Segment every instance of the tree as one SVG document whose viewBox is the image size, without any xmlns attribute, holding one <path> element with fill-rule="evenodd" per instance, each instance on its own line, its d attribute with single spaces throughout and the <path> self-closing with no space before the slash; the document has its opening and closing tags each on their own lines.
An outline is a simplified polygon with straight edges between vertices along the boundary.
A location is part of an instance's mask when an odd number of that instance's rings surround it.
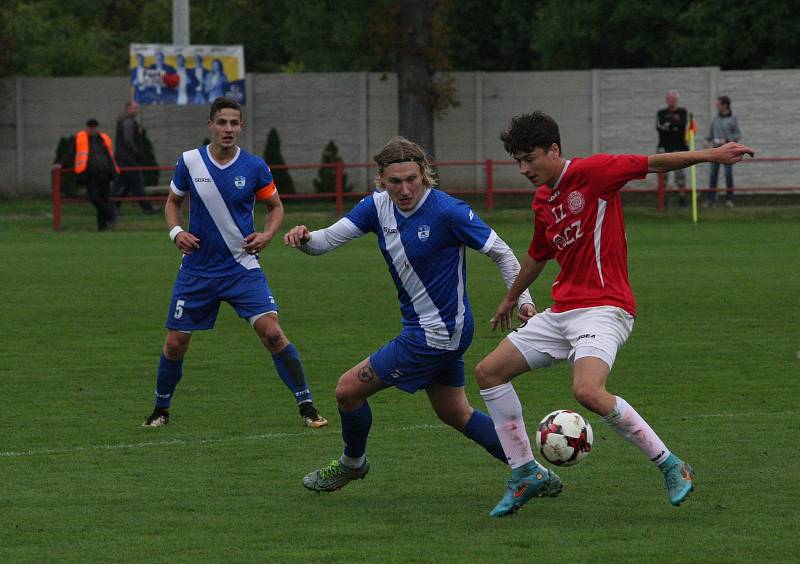
<svg viewBox="0 0 800 564">
<path fill-rule="evenodd" d="M 374 56 L 372 31 L 373 23 L 379 10 L 390 5 L 386 0 L 371 2 L 364 0 L 305 0 L 301 2 L 292 2 L 287 5 L 284 33 L 284 43 L 288 56 L 287 66 L 311 72 L 345 72 L 377 70 L 376 65 L 381 57 Z"/>
<path fill-rule="evenodd" d="M 636 68 L 692 66 L 719 66 L 725 69 L 793 68 L 800 64 L 800 22 L 791 3 L 774 3 L 763 0 L 733 4 L 722 0 L 676 0 L 669 5 L 669 9 L 653 9 L 653 4 L 647 0 L 543 0 L 536 8 L 536 19 L 531 36 L 533 49 L 539 55 L 542 69 Z"/>
<path fill-rule="evenodd" d="M 343 0 L 239 0 L 227 3 L 196 0 L 191 7 L 191 39 L 194 44 L 244 44 L 248 72 L 402 71 L 411 94 L 434 106 L 434 115 L 455 103 L 452 81 L 446 73 L 453 69 L 497 71 L 518 70 L 701 66 L 718 65 L 725 69 L 793 68 L 800 65 L 800 18 L 796 17 L 796 2 L 773 2 L 768 0 L 734 3 L 717 0 L 675 0 L 665 7 L 656 7 L 648 0 Z M 123 75 L 128 72 L 130 43 L 171 43 L 171 0 L 3 0 L 0 4 L 0 76 L 72 76 Z M 427 92 L 419 93 L 419 76 L 428 82 Z"/>
<path fill-rule="evenodd" d="M 319 168 L 318 177 L 312 181 L 316 193 L 331 193 L 335 192 L 336 182 L 336 170 L 332 167 Z M 324 164 L 334 164 L 332 163 L 343 162 L 338 153 L 338 148 L 332 140 L 323 149 L 321 162 Z M 347 183 L 347 174 L 343 173 L 342 178 L 343 192 L 352 192 L 354 185 Z"/>
<path fill-rule="evenodd" d="M 402 22 L 399 32 L 399 49 L 397 59 L 399 126 L 399 133 L 420 144 L 429 151 L 433 151 L 434 145 L 433 71 L 428 59 L 432 43 L 432 22 L 435 0 L 398 0 L 400 16 L 398 23 Z"/>
<path fill-rule="evenodd" d="M 166 14 L 171 14 L 171 2 L 167 0 L 152 0 L 142 3 L 134 3 L 121 0 L 59 0 L 6 0 L 0 8 L 0 35 L 3 43 L 9 46 L 10 57 L 0 63 L 0 72 L 7 75 L 40 76 L 69 76 L 118 75 L 127 73 L 130 42 L 171 42 L 171 20 Z"/>
<path fill-rule="evenodd" d="M 274 127 L 269 130 L 263 155 L 265 161 L 272 167 L 275 165 L 284 165 L 285 161 L 281 152 L 279 135 Z M 295 188 L 294 183 L 287 169 L 272 169 L 273 179 L 280 192 L 286 194 L 295 193 Z"/>
<path fill-rule="evenodd" d="M 513 0 L 496 0 L 490 3 L 483 0 L 459 0 L 457 1 L 440 1 L 437 5 L 437 13 L 441 14 L 440 19 L 447 24 L 449 41 L 448 54 L 453 69 L 467 71 L 483 70 L 488 71 L 524 71 L 538 68 L 539 58 L 538 53 L 534 51 L 531 39 L 534 31 L 537 2 Z"/>
</svg>

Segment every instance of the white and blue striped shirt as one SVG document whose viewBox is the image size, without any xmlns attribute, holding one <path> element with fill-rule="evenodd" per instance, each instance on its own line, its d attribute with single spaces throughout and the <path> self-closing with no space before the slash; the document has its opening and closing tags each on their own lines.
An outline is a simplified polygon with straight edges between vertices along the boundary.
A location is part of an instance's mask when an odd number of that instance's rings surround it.
<svg viewBox="0 0 800 564">
<path fill-rule="evenodd" d="M 474 323 L 466 291 L 466 245 L 486 254 L 497 238 L 495 232 L 482 221 L 467 204 L 433 187 L 425 193 L 416 207 L 408 213 L 397 209 L 386 192 L 376 193 L 363 199 L 343 218 L 332 227 L 312 234 L 312 240 L 303 250 L 312 254 L 324 252 L 371 231 L 377 235 L 378 243 L 396 287 L 405 331 L 417 334 L 428 346 L 438 349 L 455 350 L 471 341 Z M 326 242 L 316 241 L 323 233 Z"/>
</svg>

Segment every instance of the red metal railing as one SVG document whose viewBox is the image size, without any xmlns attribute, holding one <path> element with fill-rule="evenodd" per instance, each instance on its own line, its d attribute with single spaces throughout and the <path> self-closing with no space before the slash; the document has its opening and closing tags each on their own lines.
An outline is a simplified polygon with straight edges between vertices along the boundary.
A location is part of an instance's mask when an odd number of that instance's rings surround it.
<svg viewBox="0 0 800 564">
<path fill-rule="evenodd" d="M 303 170 L 329 168 L 335 169 L 335 190 L 330 193 L 305 193 L 281 194 L 281 200 L 333 200 L 337 216 L 344 213 L 344 199 L 362 198 L 369 193 L 363 192 L 345 192 L 344 185 L 345 169 L 374 169 L 374 163 L 337 163 L 313 163 L 270 165 L 271 170 Z M 517 166 L 514 160 L 497 160 L 488 159 L 464 161 L 436 161 L 437 168 L 469 166 L 484 168 L 484 186 L 478 189 L 466 190 L 461 189 L 447 190 L 450 194 L 462 196 L 484 194 L 485 205 L 488 210 L 494 209 L 496 195 L 531 195 L 533 190 L 529 187 L 522 189 L 498 188 L 495 184 L 495 171 L 498 166 Z M 62 206 L 66 204 L 87 202 L 85 198 L 61 197 L 62 175 L 73 173 L 73 169 L 56 164 L 52 170 L 53 230 L 60 229 L 62 218 Z M 659 174 L 656 188 L 629 188 L 625 191 L 640 193 L 656 193 L 658 209 L 664 209 L 666 192 L 677 192 L 678 188 L 667 188 L 663 173 Z M 734 190 L 738 193 L 800 191 L 800 186 L 762 186 L 758 187 L 738 187 Z M 742 163 L 800 162 L 800 157 L 769 157 L 748 159 Z M 149 196 L 112 197 L 112 201 L 166 201 L 166 195 L 151 195 Z M 175 166 L 144 166 L 140 167 L 123 167 L 122 170 L 158 171 L 173 171 Z M 698 188 L 698 192 L 707 192 L 709 188 Z"/>
</svg>

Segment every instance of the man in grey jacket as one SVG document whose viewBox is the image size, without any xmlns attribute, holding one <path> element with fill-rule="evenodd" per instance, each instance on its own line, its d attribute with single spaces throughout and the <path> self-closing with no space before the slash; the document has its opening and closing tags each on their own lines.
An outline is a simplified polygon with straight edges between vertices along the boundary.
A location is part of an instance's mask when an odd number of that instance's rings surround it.
<svg viewBox="0 0 800 564">
<path fill-rule="evenodd" d="M 125 111 L 117 120 L 115 147 L 115 157 L 120 167 L 132 167 L 141 166 L 144 151 L 142 130 L 137 118 L 139 107 L 137 102 L 133 101 L 125 103 Z M 141 197 L 145 195 L 143 174 L 141 170 L 123 170 L 117 179 L 116 196 L 124 196 L 129 195 Z M 144 214 L 152 214 L 157 212 L 150 201 L 140 200 L 139 204 Z M 120 206 L 120 202 L 116 202 L 117 210 Z"/>
<path fill-rule="evenodd" d="M 741 134 L 736 116 L 731 109 L 731 99 L 727 96 L 719 96 L 716 105 L 719 113 L 712 120 L 709 134 L 705 139 L 704 147 L 712 146 L 717 147 L 721 146 L 728 142 L 740 142 Z M 716 199 L 716 191 L 720 164 L 711 162 L 708 199 L 704 204 L 705 208 L 713 207 Z M 726 207 L 730 208 L 734 207 L 733 197 L 734 182 L 733 177 L 732 164 L 723 164 L 724 169 L 726 186 Z"/>
</svg>

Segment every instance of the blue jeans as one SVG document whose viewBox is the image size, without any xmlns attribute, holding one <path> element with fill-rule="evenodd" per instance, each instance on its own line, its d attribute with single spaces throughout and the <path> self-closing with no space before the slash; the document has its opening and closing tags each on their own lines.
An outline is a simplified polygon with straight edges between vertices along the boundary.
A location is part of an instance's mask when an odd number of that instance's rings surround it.
<svg viewBox="0 0 800 564">
<path fill-rule="evenodd" d="M 708 199 L 712 204 L 716 198 L 716 192 L 720 163 L 712 162 L 710 172 Z M 727 191 L 726 192 L 726 201 L 733 201 L 733 190 L 734 186 L 732 164 L 723 164 Z"/>
</svg>

